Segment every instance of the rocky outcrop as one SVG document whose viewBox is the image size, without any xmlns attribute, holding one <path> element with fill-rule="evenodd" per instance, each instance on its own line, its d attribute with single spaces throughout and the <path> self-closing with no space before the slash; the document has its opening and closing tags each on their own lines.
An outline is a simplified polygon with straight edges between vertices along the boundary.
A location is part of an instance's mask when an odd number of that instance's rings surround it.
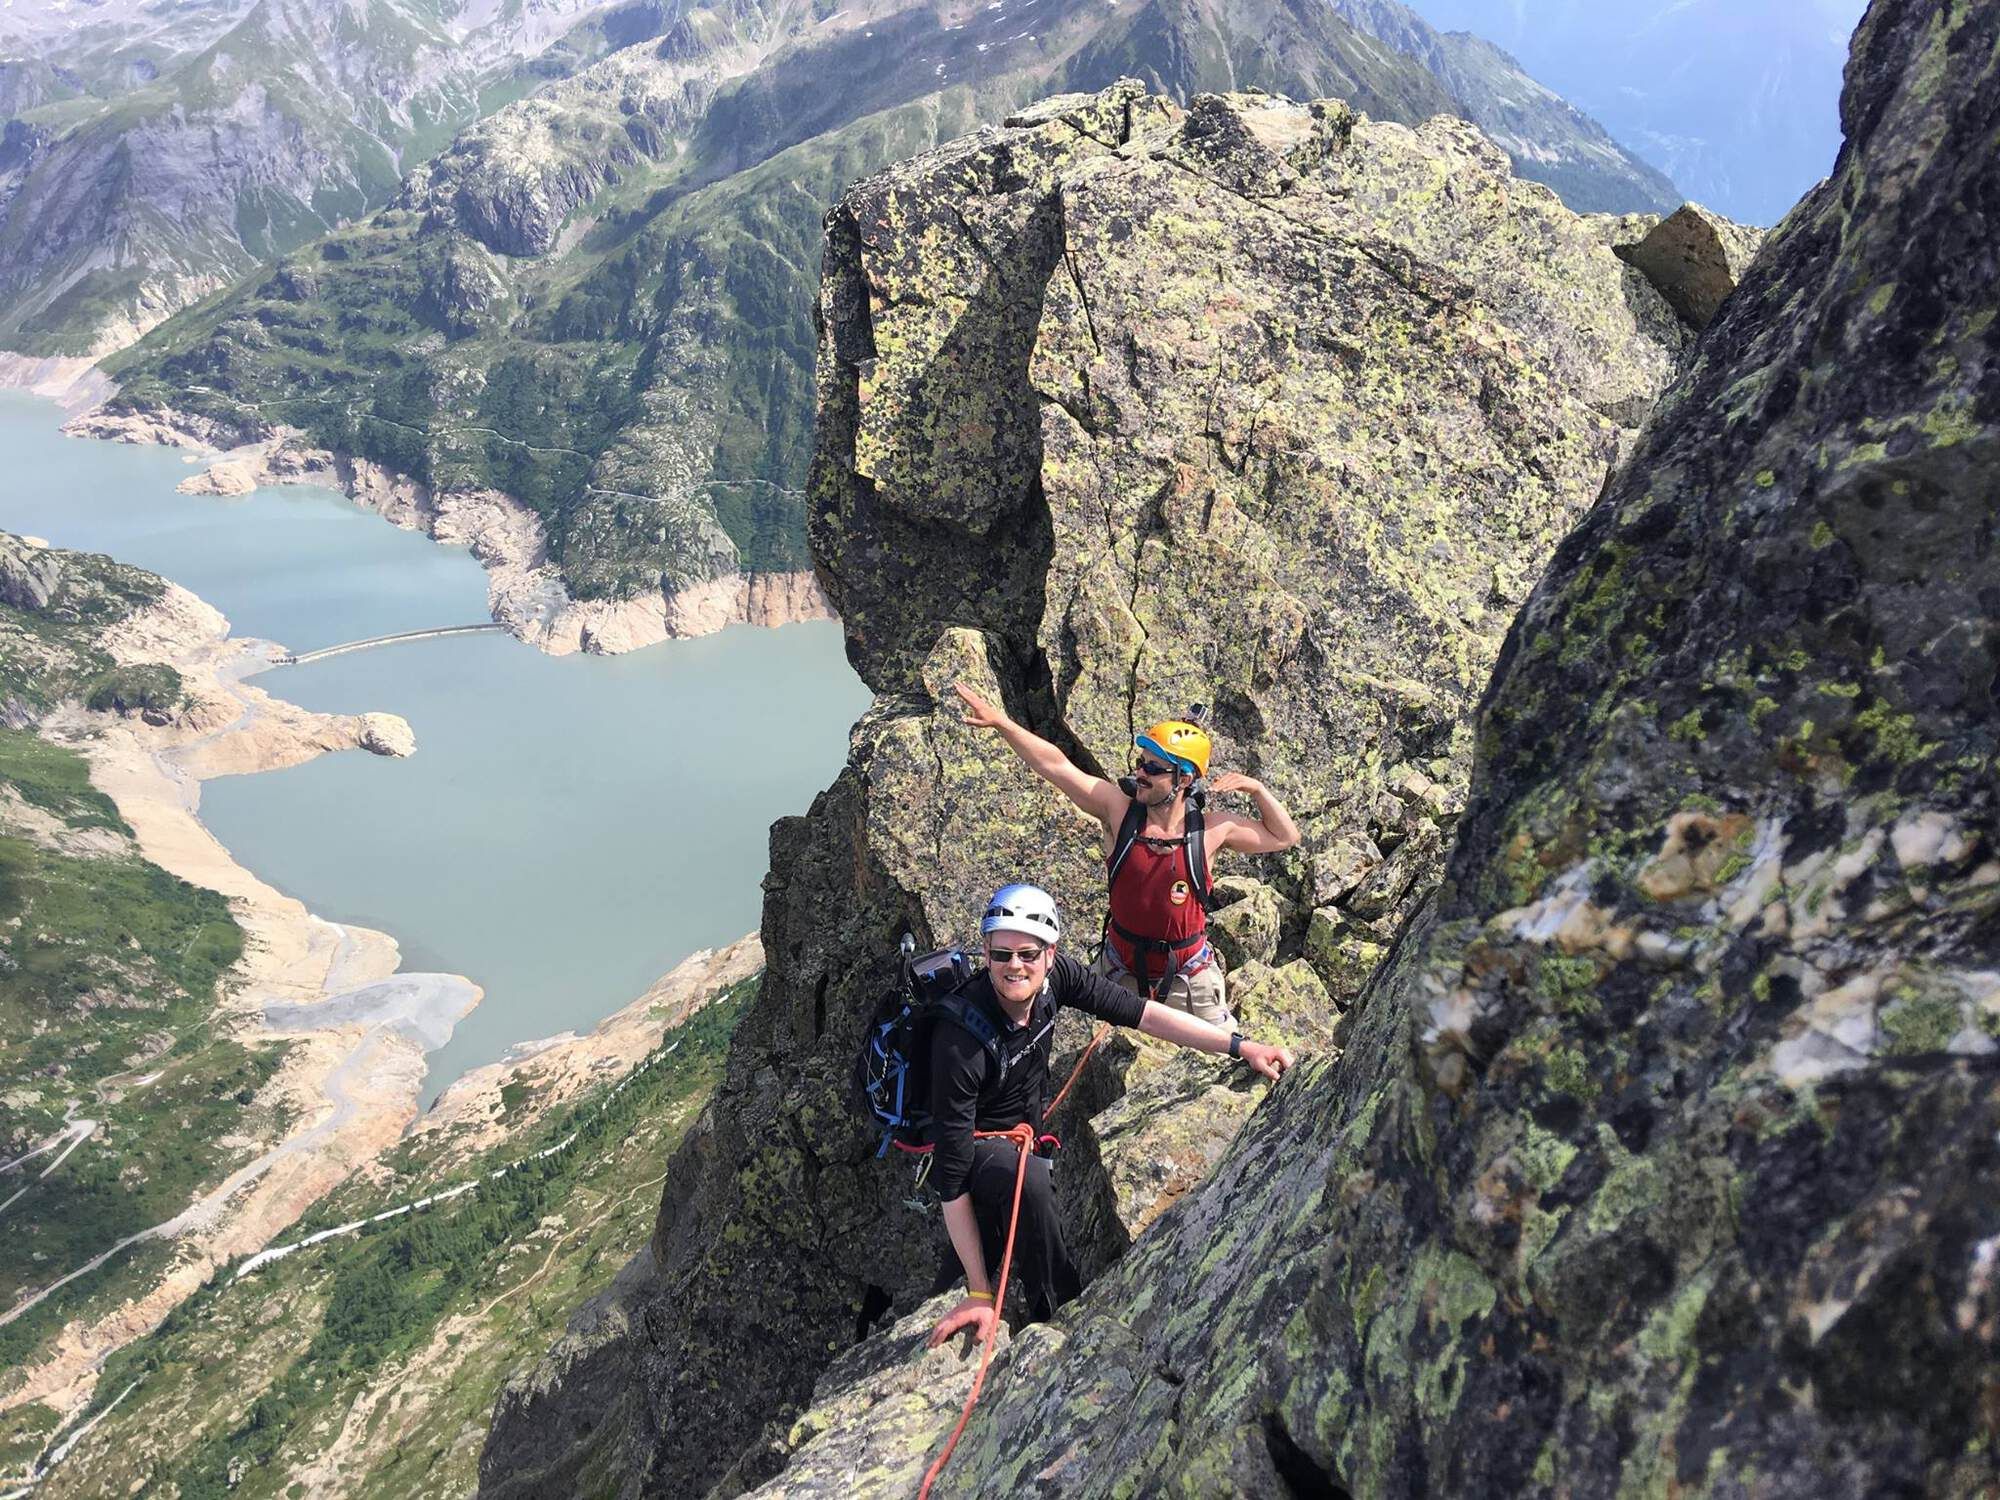
<svg viewBox="0 0 2000 1500">
<path fill-rule="evenodd" d="M 380 756 L 398 758 L 406 757 L 414 753 L 416 745 L 413 729 L 402 716 L 381 712 L 369 712 L 361 715 L 357 738 L 360 748 Z"/>
<path fill-rule="evenodd" d="M 1639 242 L 1616 247 L 1619 254 L 1648 277 L 1681 317 L 1696 329 L 1704 328 L 1739 281 L 1761 245 L 1762 231 L 1736 224 L 1693 203 L 1687 203 L 1656 225 Z"/>
<path fill-rule="evenodd" d="M 1026 872 L 1057 889 L 1084 944 L 1101 914 L 1097 834 L 950 706 L 953 679 L 976 684 L 1089 765 L 1120 766 L 1137 717 L 1197 700 L 1212 704 L 1220 765 L 1260 775 L 1302 816 L 1306 845 L 1228 885 L 1234 993 L 1250 1027 L 1330 1060 L 1339 1002 L 1360 984 L 1351 950 L 1305 942 L 1317 910 L 1383 946 L 1426 890 L 1465 783 L 1472 709 L 1516 605 L 1685 351 L 1688 332 L 1593 220 L 1571 214 L 1464 124 L 1372 125 L 1336 103 L 1300 105 L 1261 95 L 1199 98 L 1187 112 L 1133 84 L 1055 101 L 858 185 L 829 218 L 821 297 L 820 411 L 810 497 L 816 563 L 876 702 L 854 731 L 849 766 L 808 815 L 774 827 L 762 934 L 770 966 L 713 1111 L 673 1162 L 648 1262 L 590 1367 L 621 1359 L 635 1383 L 607 1425 L 601 1392 L 545 1379 L 502 1400 L 481 1470 L 492 1495 L 550 1492 L 615 1451 L 630 1492 L 674 1494 L 761 1483 L 814 1448 L 791 1424 L 832 1355 L 926 1297 L 936 1259 L 935 1225 L 850 1113 L 844 1089 L 859 1030 L 906 928 L 925 943 L 967 934 L 982 892 Z M 1262 1096 L 1225 1064 L 1114 1042 L 1085 1075 L 1062 1123 L 1064 1209 L 1089 1269 L 1106 1267 L 1210 1170 Z"/>
<path fill-rule="evenodd" d="M 15 609 L 38 613 L 48 608 L 65 579 L 60 555 L 23 537 L 0 532 L 0 603 Z"/>
<path fill-rule="evenodd" d="M 2000 450 L 1995 267 L 1970 206 L 2000 201 L 2000 163 L 1985 146 L 2000 111 L 2000 14 L 1976 7 L 1876 4 L 1858 29 L 1841 112 L 1848 139 L 1833 173 L 1774 233 L 1625 466 L 1556 558 L 1514 627 L 1479 720 L 1480 764 L 1436 912 L 1406 933 L 1360 1005 L 1345 1057 L 1285 1081 L 1210 1176 L 1030 1352 L 1020 1345 L 954 1459 L 950 1492 L 1611 1495 L 1981 1495 L 1994 1488 L 1993 1372 L 2000 1361 L 2000 1150 L 2000 835 L 1992 465 Z"/>
</svg>

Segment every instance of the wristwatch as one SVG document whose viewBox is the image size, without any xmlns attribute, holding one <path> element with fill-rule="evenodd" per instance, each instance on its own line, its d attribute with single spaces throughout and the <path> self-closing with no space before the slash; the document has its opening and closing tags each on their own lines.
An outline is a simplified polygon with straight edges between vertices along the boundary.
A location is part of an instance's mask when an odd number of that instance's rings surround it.
<svg viewBox="0 0 2000 1500">
<path fill-rule="evenodd" d="M 1239 1031 L 1231 1034 L 1229 1045 L 1229 1054 L 1232 1058 L 1241 1060 L 1241 1045 L 1245 1039 Z"/>
</svg>

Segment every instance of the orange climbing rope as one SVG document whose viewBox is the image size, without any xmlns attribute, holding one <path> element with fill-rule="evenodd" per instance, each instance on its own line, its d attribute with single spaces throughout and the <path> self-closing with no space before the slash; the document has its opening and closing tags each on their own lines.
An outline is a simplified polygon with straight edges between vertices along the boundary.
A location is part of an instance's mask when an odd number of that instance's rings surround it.
<svg viewBox="0 0 2000 1500">
<path fill-rule="evenodd" d="M 1080 1056 L 1062 1088 L 1044 1113 L 1044 1120 L 1053 1115 L 1060 1107 L 1077 1081 L 1085 1065 L 1103 1040 L 1108 1036 L 1112 1028 L 1109 1022 L 1100 1025 Z"/>
<path fill-rule="evenodd" d="M 980 1364 L 958 1420 L 942 1450 L 929 1467 L 920 1486 L 919 1500 L 928 1500 L 932 1487 L 952 1454 L 982 1390 L 997 1335 L 1008 1282 L 1027 1167 L 1036 1144 L 1034 1127 L 1024 1122 L 1006 1131 L 974 1131 L 974 1139 L 1001 1138 L 1014 1140 L 1017 1147 L 1017 1169 L 1008 1227 L 994 1295 L 994 1317 L 982 1342 Z M 1088 1060 L 1110 1031 L 1110 1024 L 1101 1025 L 1080 1056 L 1064 1085 L 1043 1115 L 1045 1124 L 1072 1090 Z"/>
</svg>

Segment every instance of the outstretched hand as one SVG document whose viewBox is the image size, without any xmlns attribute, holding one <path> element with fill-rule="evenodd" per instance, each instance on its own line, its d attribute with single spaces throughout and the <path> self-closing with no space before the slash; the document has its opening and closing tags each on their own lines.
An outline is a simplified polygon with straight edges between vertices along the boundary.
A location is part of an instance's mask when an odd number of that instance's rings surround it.
<svg viewBox="0 0 2000 1500">
<path fill-rule="evenodd" d="M 1209 786 L 1210 791 L 1217 794 L 1241 791 L 1253 794 L 1262 789 L 1262 783 L 1253 778 L 1233 771 L 1220 773 L 1210 779 Z"/>
<path fill-rule="evenodd" d="M 996 729 L 1008 722 L 1005 713 L 992 705 L 979 694 L 961 682 L 955 682 L 951 685 L 966 707 L 964 722 L 974 727 Z"/>
<path fill-rule="evenodd" d="M 960 1332 L 971 1331 L 975 1337 L 975 1343 L 982 1342 L 992 1330 L 998 1312 L 992 1303 L 966 1297 L 937 1324 L 927 1342 L 929 1348 L 938 1347 Z"/>
<path fill-rule="evenodd" d="M 1257 1073 L 1275 1081 L 1294 1064 L 1294 1056 L 1288 1048 L 1259 1043 L 1246 1040 L 1241 1044 L 1240 1051 L 1241 1060 Z"/>
</svg>

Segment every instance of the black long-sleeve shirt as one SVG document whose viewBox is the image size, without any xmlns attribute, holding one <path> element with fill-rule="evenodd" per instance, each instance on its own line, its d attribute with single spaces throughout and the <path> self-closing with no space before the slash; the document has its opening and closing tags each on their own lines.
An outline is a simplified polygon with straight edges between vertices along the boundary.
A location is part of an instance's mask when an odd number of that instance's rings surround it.
<svg viewBox="0 0 2000 1500">
<path fill-rule="evenodd" d="M 1055 1013 L 1067 1005 L 1121 1026 L 1137 1027 L 1146 1001 L 1089 971 L 1072 957 L 1058 953 L 1025 1025 L 1017 1027 L 1005 1015 L 984 970 L 966 983 L 959 993 L 987 1015 L 1009 1057 L 1004 1079 L 999 1078 L 997 1065 L 980 1040 L 954 1021 L 941 1018 L 933 1027 L 931 1043 L 932 1135 L 935 1151 L 930 1180 L 944 1202 L 963 1195 L 973 1159 L 974 1130 L 1004 1130 L 1026 1121 L 1040 1129 L 1046 1096 Z"/>
</svg>

